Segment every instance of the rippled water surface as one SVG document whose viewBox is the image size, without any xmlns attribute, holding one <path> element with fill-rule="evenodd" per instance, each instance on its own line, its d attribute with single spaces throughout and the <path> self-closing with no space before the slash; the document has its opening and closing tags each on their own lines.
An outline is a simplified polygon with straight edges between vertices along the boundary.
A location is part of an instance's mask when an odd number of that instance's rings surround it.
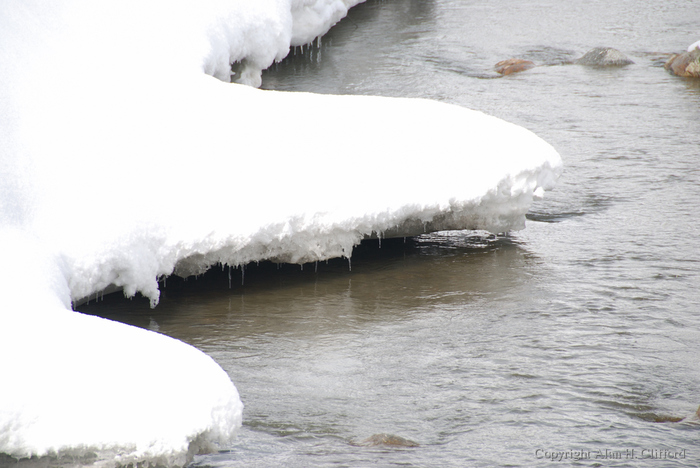
<svg viewBox="0 0 700 468">
<path fill-rule="evenodd" d="M 213 357 L 230 375 L 245 402 L 244 424 L 237 444 L 229 451 L 197 458 L 193 466 L 551 466 L 551 456 L 583 457 L 580 466 L 697 466 L 700 462 L 700 419 L 695 413 L 700 403 L 700 152 L 700 81 L 673 77 L 661 68 L 667 53 L 680 51 L 699 38 L 700 8 L 693 1 L 542 1 L 388 0 L 360 4 L 315 47 L 300 49 L 263 75 L 263 88 L 327 93 L 425 97 L 475 108 L 527 127 L 554 145 L 565 160 L 565 171 L 556 190 L 532 207 L 526 230 L 501 236 L 461 232 L 369 243 L 356 250 L 350 271 L 347 260 L 300 266 L 249 265 L 243 286 L 240 270 L 233 271 L 230 290 L 227 272 L 181 283 L 170 278 L 160 306 L 151 311 L 144 301 L 108 301 L 83 310 L 153 329 L 193 344 Z M 569 63 L 596 46 L 617 47 L 636 63 L 625 68 L 593 69 Z M 520 74 L 500 78 L 493 70 L 494 63 L 510 57 L 527 58 L 541 66 Z M 417 442 L 419 447 L 367 446 L 358 443 L 375 433 L 390 433 Z M 340 140 L 362 134 L 362 115 L 357 116 L 357 127 L 338 129 Z M 300 143 L 313 144 L 313 122 L 300 124 Z M 420 166 L 440 159 L 426 154 L 425 160 L 405 161 L 416 166 L 414 183 L 420 184 Z M 382 190 L 339 179 L 338 189 Z M 335 169 L 329 151 L 329 175 Z"/>
</svg>

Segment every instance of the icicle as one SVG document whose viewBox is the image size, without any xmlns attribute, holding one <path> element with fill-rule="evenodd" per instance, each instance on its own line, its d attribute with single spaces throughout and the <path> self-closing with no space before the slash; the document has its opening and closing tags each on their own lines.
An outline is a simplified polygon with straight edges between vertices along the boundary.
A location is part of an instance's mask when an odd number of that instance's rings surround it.
<svg viewBox="0 0 700 468">
<path fill-rule="evenodd" d="M 228 273 L 229 289 L 233 288 L 232 287 L 232 281 L 231 270 L 230 265 L 228 269 Z"/>
<path fill-rule="evenodd" d="M 377 232 L 378 242 L 378 248 L 381 249 L 382 243 L 382 235 L 380 231 Z"/>
<path fill-rule="evenodd" d="M 318 267 L 318 261 L 315 261 L 315 268 L 314 272 L 317 273 Z"/>
<path fill-rule="evenodd" d="M 301 270 L 302 272 L 303 270 L 304 265 L 302 264 L 300 264 Z"/>
<path fill-rule="evenodd" d="M 321 46 L 321 36 L 317 36 L 316 41 L 316 45 L 319 49 Z"/>
<path fill-rule="evenodd" d="M 348 261 L 349 269 L 350 272 L 352 268 L 351 263 L 351 258 L 349 257 L 347 257 Z"/>
<path fill-rule="evenodd" d="M 241 279 L 241 283 L 242 287 L 244 285 L 245 269 L 245 265 L 241 265 L 241 270 L 242 274 Z"/>
</svg>

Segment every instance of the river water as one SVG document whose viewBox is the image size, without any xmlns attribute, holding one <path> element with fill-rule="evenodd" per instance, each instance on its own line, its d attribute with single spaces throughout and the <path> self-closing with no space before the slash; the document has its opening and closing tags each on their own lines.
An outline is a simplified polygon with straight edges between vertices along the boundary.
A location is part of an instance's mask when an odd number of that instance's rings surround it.
<svg viewBox="0 0 700 468">
<path fill-rule="evenodd" d="M 700 458 L 700 328 L 700 82 L 671 76 L 662 67 L 666 53 L 677 52 L 699 39 L 700 9 L 695 1 L 604 0 L 585 2 L 494 0 L 393 0 L 362 3 L 312 48 L 298 49 L 263 75 L 263 88 L 324 93 L 425 97 L 481 110 L 529 128 L 556 147 L 565 161 L 565 171 L 556 189 L 532 207 L 526 230 L 498 236 L 469 232 L 441 233 L 414 238 L 368 242 L 355 250 L 350 271 L 346 260 L 303 266 L 249 265 L 243 283 L 240 270 L 234 271 L 230 287 L 226 273 L 184 282 L 169 278 L 160 306 L 151 311 L 145 301 L 108 300 L 81 310 L 156 330 L 190 343 L 209 354 L 230 374 L 245 404 L 244 423 L 237 444 L 219 455 L 198 456 L 192 466 L 250 467 L 263 466 L 548 466 L 558 457 L 579 466 L 698 466 Z M 568 64 L 595 46 L 614 46 L 636 62 L 624 68 L 598 69 Z M 541 66 L 522 73 L 500 78 L 493 70 L 494 63 L 510 57 L 527 58 Z M 364 446 L 359 442 L 376 433 L 389 433 L 417 442 L 418 447 Z M 289 122 L 299 126 L 299 144 L 313 144 L 314 122 Z M 382 190 L 339 178 L 338 189 Z M 416 166 L 414 184 L 420 184 L 420 164 L 433 164 L 436 158 L 425 154 L 425 160 L 405 161 Z M 354 128 L 338 129 L 347 139 L 362 134 L 362 115 Z"/>
</svg>

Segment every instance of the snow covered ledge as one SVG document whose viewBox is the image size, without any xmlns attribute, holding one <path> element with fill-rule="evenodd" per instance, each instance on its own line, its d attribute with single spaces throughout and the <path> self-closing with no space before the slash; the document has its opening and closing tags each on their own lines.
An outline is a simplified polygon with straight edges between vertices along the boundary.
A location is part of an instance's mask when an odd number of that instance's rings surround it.
<svg viewBox="0 0 700 468">
<path fill-rule="evenodd" d="M 231 379 L 208 356 L 183 343 L 161 335 L 70 311 L 70 302 L 116 284 L 129 296 L 140 292 L 158 304 L 158 278 L 176 271 L 196 272 L 219 262 L 234 266 L 265 258 L 303 262 L 350 254 L 355 243 L 377 233 L 410 234 L 424 229 L 471 228 L 499 232 L 522 228 L 530 202 L 553 186 L 561 170 L 561 158 L 551 146 L 525 129 L 475 111 L 423 100 L 268 92 L 227 82 L 231 61 L 244 60 L 260 70 L 286 54 L 293 41 L 325 31 L 350 3 L 337 0 L 216 0 L 192 2 L 65 0 L 39 4 L 7 0 L 0 18 L 0 232 L 0 371 L 5 378 L 0 388 L 0 452 L 14 456 L 96 456 L 98 466 L 143 462 L 182 465 L 193 451 L 229 444 L 241 422 L 242 405 Z"/>
<path fill-rule="evenodd" d="M 204 72 L 225 81 L 231 81 L 256 87 L 261 86 L 261 73 L 275 61 L 283 59 L 288 53 L 290 47 L 308 44 L 324 34 L 347 14 L 348 9 L 366 0 L 259 0 L 255 2 L 232 2 L 233 10 L 228 13 L 228 20 L 216 22 L 210 30 L 209 40 L 212 45 L 204 62 Z M 233 49 L 230 44 L 237 44 Z M 232 64 L 235 71 L 232 75 Z"/>
<path fill-rule="evenodd" d="M 562 169 L 560 156 L 549 144 L 526 129 L 474 110 L 427 100 L 360 96 L 337 96 L 266 91 L 205 78 L 188 92 L 193 102 L 186 106 L 187 114 L 168 138 L 160 137 L 163 151 L 150 155 L 147 162 L 120 155 L 119 159 L 131 163 L 111 170 L 116 181 L 129 177 L 132 165 L 144 168 L 143 181 L 124 194 L 118 187 L 105 191 L 110 182 L 83 173 L 84 187 L 112 205 L 139 206 L 139 211 L 121 213 L 118 219 L 83 225 L 80 231 L 59 238 L 53 230 L 52 242 L 60 246 L 73 299 L 86 297 L 112 284 L 123 287 L 128 296 L 140 292 L 157 304 L 159 295 L 157 278 L 174 273 L 184 276 L 201 273 L 216 263 L 238 266 L 254 261 L 271 260 L 300 263 L 351 255 L 352 247 L 371 234 L 408 235 L 443 229 L 479 229 L 499 233 L 523 228 L 531 201 L 553 187 Z M 173 202 L 143 204 L 141 200 L 153 200 L 173 189 L 182 194 Z M 196 148 L 195 165 L 189 159 L 172 161 L 172 156 L 188 147 Z M 49 227 L 61 222 L 55 215 L 61 209 L 54 204 L 46 214 Z M 69 207 L 83 202 L 81 193 L 63 203 Z M 82 166 L 70 168 L 80 174 Z"/>
<path fill-rule="evenodd" d="M 162 245 L 162 251 L 172 252 L 166 274 L 173 268 L 178 275 L 200 274 L 213 264 L 244 265 L 252 261 L 269 260 L 300 263 L 350 255 L 353 247 L 366 237 L 406 236 L 447 229 L 477 229 L 500 233 L 524 228 L 525 216 L 533 200 L 553 188 L 562 168 L 561 158 L 552 146 L 526 129 L 476 111 L 428 100 L 355 96 L 337 96 L 267 91 L 234 86 L 227 96 L 245 118 L 236 118 L 236 127 L 250 142 L 264 142 L 262 159 L 247 155 L 228 170 L 251 177 L 236 180 L 234 198 L 228 203 L 224 194 L 211 198 L 211 203 L 223 203 L 228 216 L 213 218 L 199 225 L 208 226 L 186 243 L 184 234 Z M 268 129 L 274 129 L 274 140 L 268 140 Z M 200 206 L 198 216 L 204 215 Z"/>
<path fill-rule="evenodd" d="M 6 227 L 0 230 L 0 245 L 13 247 L 12 251 L 0 250 L 0 284 L 3 288 L 0 298 L 0 360 L 3 383 L 0 387 L 0 453 L 14 458 L 49 457 L 42 463 L 70 466 L 114 467 L 146 462 L 156 466 L 183 466 L 196 454 L 230 446 L 241 423 L 243 406 L 229 377 L 209 356 L 182 342 L 153 332 L 68 310 L 70 299 L 61 264 L 31 232 Z"/>
<path fill-rule="evenodd" d="M 163 466 L 184 466 L 195 455 L 229 447 L 241 422 L 243 405 L 228 375 L 208 356 L 183 342 L 138 328 L 72 312 L 60 307 L 48 307 L 40 302 L 43 307 L 42 314 L 27 314 L 15 309 L 15 316 L 2 315 L 0 325 L 3 330 L 13 330 L 0 342 L 0 351 L 6 360 L 2 367 L 5 382 L 0 392 L 2 403 L 0 414 L 0 452 L 19 459 L 33 456 L 84 460 L 94 466 L 125 466 L 145 461 Z"/>
</svg>

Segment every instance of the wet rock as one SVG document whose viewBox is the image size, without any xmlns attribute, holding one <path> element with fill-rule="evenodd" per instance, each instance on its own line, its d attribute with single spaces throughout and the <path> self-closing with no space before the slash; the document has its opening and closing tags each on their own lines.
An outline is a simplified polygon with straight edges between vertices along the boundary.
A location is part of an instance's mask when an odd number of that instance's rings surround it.
<svg viewBox="0 0 700 468">
<path fill-rule="evenodd" d="M 513 58 L 498 62 L 495 66 L 496 72 L 503 75 L 507 75 L 531 69 L 536 66 L 533 62 L 522 59 Z"/>
<path fill-rule="evenodd" d="M 587 52 L 586 54 L 576 61 L 577 64 L 595 67 L 619 67 L 635 63 L 617 49 L 612 48 L 598 47 Z"/>
<path fill-rule="evenodd" d="M 696 48 L 690 51 L 679 54 L 673 54 L 663 67 L 667 70 L 678 76 L 693 78 L 700 78 L 700 49 Z"/>
<path fill-rule="evenodd" d="M 420 445 L 413 441 L 391 434 L 381 433 L 379 434 L 375 434 L 360 442 L 358 445 L 365 446 L 385 446 L 408 447 L 417 447 Z"/>
<path fill-rule="evenodd" d="M 700 407 L 691 415 L 689 416 L 680 416 L 665 414 L 660 414 L 653 412 L 642 413 L 636 414 L 636 416 L 646 421 L 657 423 L 671 423 L 688 422 L 696 424 L 700 417 Z"/>
<path fill-rule="evenodd" d="M 664 415 L 655 415 L 653 419 L 653 422 L 660 423 L 665 423 L 670 422 L 674 423 L 683 421 L 686 418 L 676 416 Z"/>
</svg>

